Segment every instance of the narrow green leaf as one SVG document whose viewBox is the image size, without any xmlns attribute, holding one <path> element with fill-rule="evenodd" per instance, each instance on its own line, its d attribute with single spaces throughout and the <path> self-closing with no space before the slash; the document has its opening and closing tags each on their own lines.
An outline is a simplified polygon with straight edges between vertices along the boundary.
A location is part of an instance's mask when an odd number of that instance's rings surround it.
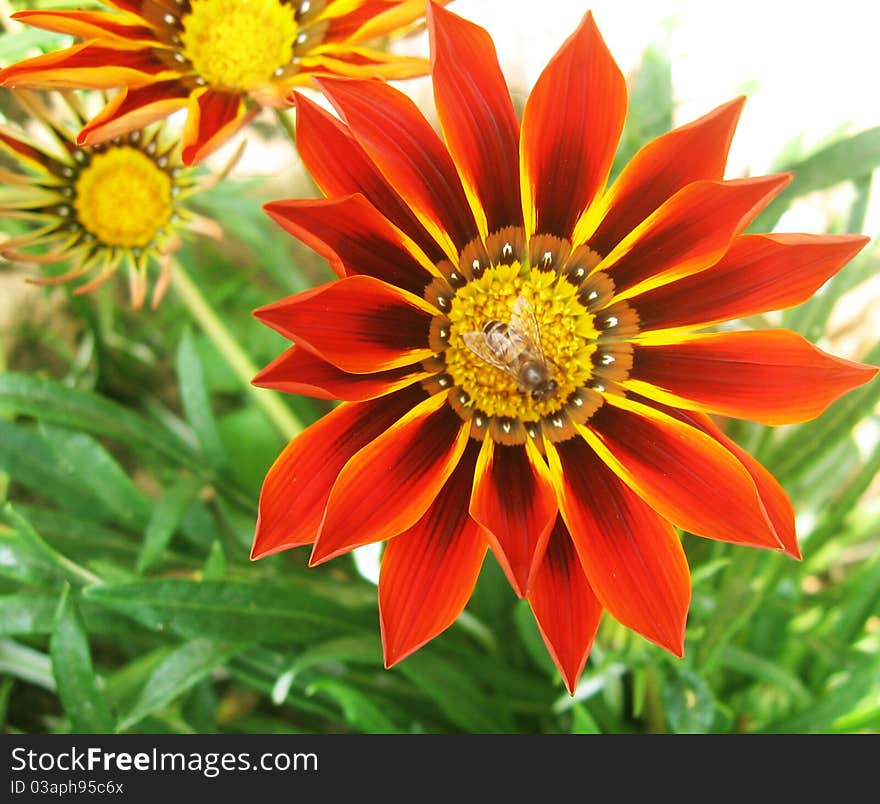
<svg viewBox="0 0 880 804">
<path fill-rule="evenodd" d="M 400 729 L 394 725 L 368 696 L 350 685 L 332 678 L 324 677 L 310 683 L 307 689 L 307 694 L 321 693 L 329 697 L 341 706 L 345 722 L 362 733 L 375 734 L 399 733 Z"/>
<path fill-rule="evenodd" d="M 572 721 L 571 734 L 598 734 L 602 733 L 601 729 L 587 709 L 581 702 L 572 706 Z"/>
<path fill-rule="evenodd" d="M 751 676 L 761 681 L 775 686 L 787 692 L 798 705 L 803 705 L 811 701 L 811 695 L 800 679 L 775 662 L 763 657 L 729 644 L 722 650 L 720 662 L 723 666 L 740 673 Z"/>
<path fill-rule="evenodd" d="M 226 559 L 221 542 L 215 540 L 212 544 L 204 565 L 202 572 L 202 579 L 205 581 L 222 581 L 226 572 Z"/>
<path fill-rule="evenodd" d="M 194 430 L 206 459 L 213 467 L 220 467 L 225 463 L 226 457 L 219 435 L 206 386 L 203 365 L 188 328 L 182 337 L 178 348 L 176 365 L 182 405 L 187 419 Z"/>
<path fill-rule="evenodd" d="M 840 140 L 824 148 L 805 159 L 785 168 L 795 173 L 795 179 L 758 217 L 750 228 L 757 232 L 772 231 L 785 211 L 795 199 L 813 192 L 829 188 L 844 181 L 858 179 L 880 166 L 880 126 Z"/>
<path fill-rule="evenodd" d="M 59 604 L 55 629 L 50 640 L 50 652 L 52 663 L 52 670 L 57 686 L 59 696 L 74 733 L 111 733 L 114 729 L 114 720 L 107 703 L 101 692 L 92 662 L 88 641 L 83 622 L 69 587 L 67 587 Z"/>
<path fill-rule="evenodd" d="M 179 525 L 184 514 L 202 486 L 202 482 L 197 479 L 181 478 L 168 488 L 152 509 L 144 535 L 143 546 L 137 562 L 137 571 L 142 574 L 153 565 L 162 555 Z"/>
<path fill-rule="evenodd" d="M 5 674 L 42 688 L 50 692 L 55 692 L 56 686 L 52 673 L 52 666 L 49 657 L 45 654 L 9 639 L 0 639 L 0 674 Z"/>
<path fill-rule="evenodd" d="M 206 639 L 195 639 L 169 652 L 153 671 L 132 707 L 120 717 L 119 730 L 127 730 L 144 718 L 162 708 L 189 690 L 214 669 L 241 651 L 245 646 Z"/>
<path fill-rule="evenodd" d="M 26 594 L 0 595 L 0 635 L 4 636 L 48 634 L 53 631 L 55 616 L 58 606 L 58 597 L 53 595 Z"/>
<path fill-rule="evenodd" d="M 85 592 L 86 599 L 93 603 L 122 613 L 150 628 L 160 631 L 169 629 L 187 638 L 202 637 L 228 641 L 249 641 L 290 644 L 310 644 L 339 634 L 356 632 L 373 625 L 337 603 L 291 585 L 281 588 L 258 584 L 208 581 L 198 582 L 181 579 L 162 579 L 114 586 L 104 585 L 90 587 Z"/>
<path fill-rule="evenodd" d="M 0 729 L 4 733 L 11 733 L 7 726 L 7 718 L 8 706 L 15 680 L 11 677 L 4 677 L 0 682 Z"/>
</svg>

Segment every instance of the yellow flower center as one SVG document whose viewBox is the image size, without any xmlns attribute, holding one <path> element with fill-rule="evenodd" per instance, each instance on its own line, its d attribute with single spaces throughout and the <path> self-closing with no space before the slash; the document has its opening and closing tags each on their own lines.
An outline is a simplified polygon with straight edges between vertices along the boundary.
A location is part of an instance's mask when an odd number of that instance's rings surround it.
<svg viewBox="0 0 880 804">
<path fill-rule="evenodd" d="M 279 0 L 192 0 L 190 12 L 182 19 L 183 29 L 181 36 L 184 54 L 204 81 L 214 87 L 242 91 L 252 89 L 269 81 L 276 70 L 288 64 L 292 57 L 298 30 L 294 7 Z"/>
<path fill-rule="evenodd" d="M 75 185 L 76 197 L 74 203 L 79 223 L 107 246 L 144 247 L 150 244 L 157 233 L 170 219 L 173 211 L 172 200 L 172 179 L 140 150 L 125 145 L 94 154 L 90 164 L 81 171 Z"/>
<path fill-rule="evenodd" d="M 472 406 L 489 416 L 534 422 L 559 410 L 577 389 L 587 384 L 593 373 L 592 360 L 600 333 L 595 328 L 593 315 L 578 300 L 578 288 L 555 272 L 527 268 L 518 261 L 493 267 L 458 291 L 453 299 L 448 315 L 450 326 L 445 358 L 446 370 L 457 388 L 466 393 Z"/>
</svg>

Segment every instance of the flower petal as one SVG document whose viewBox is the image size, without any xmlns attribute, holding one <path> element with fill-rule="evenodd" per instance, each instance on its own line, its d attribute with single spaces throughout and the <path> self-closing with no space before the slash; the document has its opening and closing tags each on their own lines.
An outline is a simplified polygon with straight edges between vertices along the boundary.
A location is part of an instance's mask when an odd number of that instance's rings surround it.
<svg viewBox="0 0 880 804">
<path fill-rule="evenodd" d="M 590 585 L 601 603 L 620 622 L 680 657 L 683 653 L 685 626 L 690 599 L 690 574 L 682 546 L 671 524 L 658 514 L 612 472 L 583 439 L 573 438 L 555 445 L 548 450 L 548 458 L 559 486 L 561 510 Z"/>
<path fill-rule="evenodd" d="M 66 49 L 49 53 L 11 65 L 0 71 L 0 85 L 18 88 L 49 89 L 79 88 L 106 89 L 122 86 L 136 87 L 176 76 L 176 72 L 153 54 L 151 48 L 137 42 L 131 43 L 120 40 L 90 40 Z"/>
<path fill-rule="evenodd" d="M 305 78 L 311 74 L 366 79 L 400 80 L 427 74 L 430 70 L 430 64 L 427 59 L 419 57 L 408 57 L 370 48 L 346 46 L 343 51 L 328 46 L 302 59 L 299 64 L 299 72 L 292 77 L 301 85 L 306 83 Z"/>
<path fill-rule="evenodd" d="M 729 148 L 745 99 L 740 97 L 716 109 L 695 121 L 675 129 L 653 140 L 638 151 L 609 190 L 580 223 L 573 239 L 578 244 L 589 239 L 590 246 L 599 254 L 607 254 L 646 218 L 677 192 L 696 180 L 722 180 Z M 599 222 L 596 230 L 590 233 L 588 219 Z"/>
<path fill-rule="evenodd" d="M 797 334 L 786 330 L 765 330 L 678 336 L 664 344 L 634 345 L 633 367 L 624 385 L 647 397 L 675 406 L 708 411 L 773 425 L 801 422 L 816 418 L 834 401 L 846 392 L 871 380 L 877 373 L 877 368 L 856 363 L 827 354 Z"/>
<path fill-rule="evenodd" d="M 602 38 L 591 14 L 587 13 L 580 25 L 547 65 L 527 100 L 523 116 L 520 155 L 523 212 L 527 234 L 544 233 L 570 238 L 579 217 L 603 190 L 609 174 L 626 115 L 627 98 L 625 80 Z"/>
<path fill-rule="evenodd" d="M 618 299 L 630 297 L 705 269 L 721 258 L 733 240 L 765 205 L 791 181 L 791 174 L 726 181 L 698 181 L 686 186 L 666 202 L 614 248 L 595 269 L 609 273 L 614 282 Z"/>
<path fill-rule="evenodd" d="M 478 524 L 468 514 L 466 502 L 471 486 L 478 448 L 472 441 L 457 467 L 429 509 L 417 523 L 388 542 L 382 558 L 379 586 L 379 609 L 385 667 L 390 667 L 406 657 L 448 628 L 463 610 L 474 589 L 487 549 L 486 538 Z"/>
<path fill-rule="evenodd" d="M 253 118 L 259 110 L 256 106 L 249 110 L 240 96 L 208 90 L 192 93 L 189 100 L 189 109 L 182 140 L 182 161 L 189 166 L 198 163 L 214 150 L 222 145 Z"/>
<path fill-rule="evenodd" d="M 92 145 L 143 127 L 166 117 L 172 113 L 187 106 L 189 91 L 178 79 L 153 83 L 146 86 L 132 89 L 124 88 L 111 99 L 96 116 L 89 121 L 81 130 L 76 141 L 82 145 Z"/>
<path fill-rule="evenodd" d="M 685 530 L 704 537 L 746 545 L 776 549 L 781 547 L 750 475 L 731 453 L 706 434 L 648 406 L 631 400 L 609 395 L 582 432 L 589 444 L 613 471 L 659 514 Z"/>
<path fill-rule="evenodd" d="M 558 518 L 549 538 L 544 558 L 536 574 L 528 599 L 547 649 L 565 681 L 567 689 L 573 695 L 591 649 L 601 616 L 602 606 L 591 588 L 572 543 L 572 538 L 561 517 Z"/>
<path fill-rule="evenodd" d="M 418 389 L 409 389 L 375 401 L 341 405 L 306 429 L 289 443 L 267 473 L 260 495 L 259 512 L 251 558 L 256 559 L 293 547 L 311 543 L 317 535 L 331 489 L 339 473 L 351 457 L 383 432 L 425 397 Z"/>
<path fill-rule="evenodd" d="M 460 250 L 478 235 L 478 231 L 453 162 L 445 146 L 413 102 L 399 91 L 382 82 L 322 77 L 316 81 L 343 118 L 359 143 L 382 172 L 388 182 L 410 207 L 423 225 L 451 259 L 457 261 Z"/>
<path fill-rule="evenodd" d="M 517 595 L 525 597 L 538 570 L 558 510 L 556 497 L 546 465 L 532 441 L 528 440 L 525 445 L 508 446 L 494 443 L 491 438 L 485 438 L 476 468 L 470 507 L 470 515 L 488 531 L 491 547 Z"/>
<path fill-rule="evenodd" d="M 294 394 L 299 394 L 322 399 L 339 399 L 349 401 L 361 401 L 379 397 L 408 386 L 430 375 L 419 367 L 407 366 L 371 374 L 349 374 L 300 347 L 294 345 L 273 361 L 255 376 L 252 382 L 256 386 Z"/>
<path fill-rule="evenodd" d="M 422 18 L 425 13 L 425 1 L 417 0 L 367 0 L 360 3 L 357 11 L 348 13 L 333 20 L 328 31 L 328 36 L 349 42 L 370 40 L 397 32 Z M 451 0 L 439 0 L 442 6 Z"/>
<path fill-rule="evenodd" d="M 322 285 L 318 288 L 286 298 L 254 311 L 256 317 L 283 335 L 344 371 L 352 373 L 371 373 L 408 365 L 433 355 L 428 343 L 432 309 L 427 302 L 405 291 L 368 276 L 356 275 Z"/>
<path fill-rule="evenodd" d="M 158 44 L 153 31 L 150 27 L 128 23 L 118 14 L 94 11 L 53 11 L 27 10 L 16 13 L 13 17 L 16 21 L 41 29 L 66 34 L 84 39 L 104 38 L 108 36 L 130 41 L 145 40 L 152 44 Z"/>
<path fill-rule="evenodd" d="M 433 267 L 428 259 L 409 238 L 397 229 L 360 194 L 340 198 L 281 201 L 265 204 L 264 209 L 281 226 L 329 261 L 334 271 L 341 277 L 356 274 L 368 275 L 418 294 L 422 293 L 431 280 Z"/>
<path fill-rule="evenodd" d="M 856 235 L 759 234 L 738 236 L 720 261 L 706 270 L 644 293 L 631 302 L 639 314 L 639 328 L 641 332 L 660 329 L 693 329 L 729 320 L 794 306 L 807 300 L 869 242 L 869 238 Z"/>
<path fill-rule="evenodd" d="M 407 205 L 392 188 L 364 150 L 357 142 L 343 123 L 303 95 L 294 92 L 296 108 L 296 135 L 298 152 L 313 179 L 324 194 L 330 197 L 362 193 L 373 206 L 401 231 L 413 239 L 432 262 L 436 263 L 445 258 L 445 253 L 429 234 Z"/>
<path fill-rule="evenodd" d="M 461 458 L 469 439 L 469 426 L 446 404 L 446 395 L 441 393 L 424 401 L 350 459 L 340 473 L 331 491 L 323 522 L 310 559 L 310 566 L 322 563 L 361 545 L 394 537 L 416 524 L 434 501 Z"/>
<path fill-rule="evenodd" d="M 505 227 L 522 225 L 521 201 L 512 190 L 518 175 L 519 125 L 508 88 L 500 68 L 492 39 L 485 30 L 441 8 L 428 4 L 428 23 L 431 36 L 432 72 L 435 102 L 443 134 L 461 178 L 475 217 L 484 236 Z"/>
</svg>

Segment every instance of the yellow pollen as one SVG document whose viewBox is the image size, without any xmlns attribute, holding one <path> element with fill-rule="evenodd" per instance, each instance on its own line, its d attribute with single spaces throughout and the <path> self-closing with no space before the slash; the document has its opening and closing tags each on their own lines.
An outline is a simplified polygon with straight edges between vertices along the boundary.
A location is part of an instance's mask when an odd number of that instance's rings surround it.
<svg viewBox="0 0 880 804">
<path fill-rule="evenodd" d="M 294 6 L 275 0 L 191 0 L 191 11 L 182 19 L 183 29 L 181 36 L 184 54 L 208 85 L 219 88 L 246 91 L 269 82 L 275 70 L 290 63 L 298 31 Z"/>
<path fill-rule="evenodd" d="M 599 334 L 594 325 L 593 317 L 579 301 L 577 288 L 554 272 L 526 270 L 517 262 L 492 268 L 456 292 L 449 314 L 450 326 L 448 344 L 445 354 L 446 371 L 456 385 L 470 397 L 470 404 L 487 415 L 536 421 L 561 409 L 570 395 L 592 377 L 592 357 Z M 465 333 L 481 333 L 488 322 L 510 323 L 513 309 L 521 295 L 534 312 L 540 343 L 529 345 L 530 351 L 547 365 L 559 388 L 550 399 L 536 400 L 518 383 L 515 370 L 507 371 L 490 364 L 465 343 Z"/>
<path fill-rule="evenodd" d="M 82 170 L 76 182 L 76 197 L 74 205 L 79 223 L 107 246 L 144 247 L 149 245 L 157 233 L 169 220 L 172 214 L 172 179 L 141 151 L 126 145 L 95 154 L 87 167 Z"/>
</svg>

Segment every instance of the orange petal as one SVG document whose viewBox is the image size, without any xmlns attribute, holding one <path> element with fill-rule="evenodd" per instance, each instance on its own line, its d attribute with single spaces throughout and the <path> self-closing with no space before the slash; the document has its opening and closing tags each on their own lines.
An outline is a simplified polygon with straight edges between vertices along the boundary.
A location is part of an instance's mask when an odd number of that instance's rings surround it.
<svg viewBox="0 0 880 804">
<path fill-rule="evenodd" d="M 869 238 L 855 235 L 761 234 L 738 236 L 732 243 L 728 251 L 716 264 L 705 270 L 642 294 L 631 302 L 639 314 L 640 332 L 659 329 L 691 329 L 797 305 L 807 300 L 869 242 Z"/>
<path fill-rule="evenodd" d="M 590 445 L 613 471 L 659 514 L 685 530 L 708 538 L 777 550 L 781 547 L 751 476 L 731 453 L 706 434 L 648 406 L 622 397 L 607 396 L 604 405 L 595 413 L 582 433 Z"/>
<path fill-rule="evenodd" d="M 358 4 L 358 8 L 332 19 L 326 36 L 332 41 L 343 41 L 347 42 L 366 41 L 398 32 L 424 17 L 426 4 L 421 0 L 367 0 Z M 445 5 L 451 0 L 442 0 L 441 5 Z"/>
<path fill-rule="evenodd" d="M 305 430 L 290 442 L 271 467 L 264 480 L 259 501 L 259 512 L 251 558 L 256 559 L 287 549 L 313 542 L 318 532 L 331 489 L 339 473 L 351 457 L 383 432 L 425 397 L 416 389 L 409 389 L 374 401 L 341 405 Z"/>
<path fill-rule="evenodd" d="M 189 109 L 182 140 L 182 161 L 189 166 L 196 164 L 227 141 L 256 115 L 258 107 L 249 110 L 240 96 L 208 90 L 192 93 L 189 99 Z"/>
<path fill-rule="evenodd" d="M 547 649 L 563 678 L 569 691 L 573 695 L 591 649 L 602 613 L 602 606 L 591 588 L 574 548 L 571 535 L 559 516 L 549 538 L 544 558 L 536 574 L 528 599 Z"/>
<path fill-rule="evenodd" d="M 457 467 L 429 509 L 417 523 L 388 542 L 382 558 L 379 586 L 379 609 L 385 667 L 390 667 L 412 653 L 448 628 L 463 610 L 473 591 L 486 553 L 487 541 L 479 526 L 468 514 L 466 501 L 471 487 L 478 446 L 472 441 Z"/>
<path fill-rule="evenodd" d="M 456 260 L 461 249 L 477 236 L 478 231 L 455 167 L 445 146 L 413 102 L 399 91 L 382 82 L 322 77 L 316 81 L 347 123 L 351 132 L 397 193 L 410 207 L 423 225 L 451 259 Z"/>
<path fill-rule="evenodd" d="M 84 39 L 104 38 L 109 37 L 123 39 L 130 42 L 139 40 L 143 43 L 151 45 L 159 44 L 152 29 L 146 26 L 127 23 L 119 14 L 95 11 L 60 11 L 56 12 L 32 10 L 19 12 L 12 16 L 18 21 L 41 29 L 67 34 Z"/>
<path fill-rule="evenodd" d="M 273 303 L 257 310 L 254 315 L 273 329 L 346 372 L 355 373 L 372 373 L 411 364 L 431 356 L 433 352 L 428 346 L 429 330 L 433 310 L 427 302 L 405 291 L 368 276 L 355 275 Z"/>
<path fill-rule="evenodd" d="M 740 97 L 716 109 L 695 121 L 675 129 L 645 145 L 626 166 L 614 184 L 587 217 L 600 221 L 595 232 L 583 231 L 575 233 L 574 240 L 578 244 L 589 238 L 589 244 L 598 254 L 607 254 L 646 218 L 677 192 L 696 180 L 722 180 L 730 145 L 745 99 Z M 585 218 L 578 228 L 589 226 Z"/>
<path fill-rule="evenodd" d="M 578 28 L 563 45 L 544 70 L 527 101 L 523 115 L 520 154 L 523 211 L 528 236 L 536 232 L 570 238 L 581 215 L 603 190 L 609 174 L 626 115 L 627 98 L 625 80 L 602 38 L 592 16 L 589 12 Z"/>
<path fill-rule="evenodd" d="M 424 401 L 350 459 L 340 473 L 331 491 L 323 522 L 310 559 L 310 565 L 322 563 L 361 545 L 394 537 L 415 525 L 429 508 L 456 467 L 469 441 L 469 428 L 447 404 L 445 394 L 439 394 Z"/>
<path fill-rule="evenodd" d="M 361 401 L 379 397 L 408 386 L 428 376 L 427 372 L 418 367 L 408 366 L 370 374 L 348 374 L 300 347 L 294 345 L 273 361 L 255 376 L 252 382 L 256 386 L 294 394 L 299 394 L 322 399 L 340 399 L 348 401 Z"/>
<path fill-rule="evenodd" d="M 346 46 L 343 51 L 328 46 L 322 52 L 303 58 L 299 64 L 300 73 L 366 79 L 380 78 L 386 80 L 400 80 L 425 75 L 430 71 L 430 63 L 424 58 L 402 56 L 370 48 Z"/>
<path fill-rule="evenodd" d="M 519 124 L 491 37 L 485 30 L 441 8 L 428 5 L 428 20 L 431 36 L 432 72 L 435 102 L 445 140 L 452 155 L 476 219 L 484 236 L 505 227 L 522 225 L 521 201 L 513 189 L 518 170 Z"/>
<path fill-rule="evenodd" d="M 656 287 L 701 271 L 718 261 L 725 253 L 734 237 L 740 233 L 763 207 L 791 181 L 791 174 L 726 181 L 698 181 L 686 186 L 666 202 L 629 235 L 597 266 L 596 270 L 607 272 L 614 281 L 618 298 L 628 298 Z"/>
<path fill-rule="evenodd" d="M 420 249 L 360 194 L 349 196 L 315 200 L 297 200 L 273 202 L 263 206 L 267 213 L 286 230 L 327 259 L 338 276 L 367 275 L 420 295 L 432 279 L 433 265 Z"/>
<path fill-rule="evenodd" d="M 343 123 L 303 95 L 295 92 L 297 149 L 310 174 L 324 194 L 330 197 L 360 193 L 393 224 L 416 242 L 433 264 L 445 258 L 444 253 L 410 209 L 392 188 L 364 150 L 357 142 Z"/>
<path fill-rule="evenodd" d="M 590 585 L 604 608 L 623 624 L 678 656 L 683 654 L 685 627 L 690 598 L 690 573 L 680 541 L 671 524 L 659 515 L 611 471 L 584 440 L 574 438 L 550 447 L 547 454 L 559 486 L 562 512 Z"/>
<path fill-rule="evenodd" d="M 555 493 L 541 455 L 530 440 L 524 445 L 508 446 L 494 443 L 488 436 L 483 443 L 476 469 L 470 506 L 471 516 L 486 529 L 494 553 L 517 595 L 525 598 L 542 560 L 548 537 L 555 521 L 558 508 Z"/>
<path fill-rule="evenodd" d="M 871 380 L 879 369 L 832 356 L 819 349 L 799 335 L 787 330 L 765 330 L 681 336 L 664 344 L 635 345 L 630 379 L 624 384 L 645 396 L 674 406 L 708 411 L 773 425 L 801 422 L 816 418 L 842 394 Z"/>
</svg>

